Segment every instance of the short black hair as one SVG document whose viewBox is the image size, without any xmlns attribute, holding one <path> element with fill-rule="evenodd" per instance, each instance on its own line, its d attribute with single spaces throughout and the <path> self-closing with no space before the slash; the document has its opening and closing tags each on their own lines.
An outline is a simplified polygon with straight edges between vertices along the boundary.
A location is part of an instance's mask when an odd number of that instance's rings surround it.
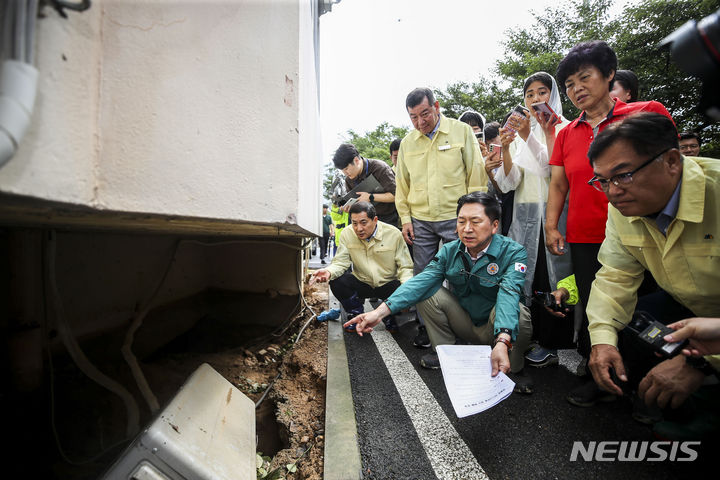
<svg viewBox="0 0 720 480">
<path fill-rule="evenodd" d="M 328 208 L 328 205 L 327 204 L 323 204 L 322 207 L 323 208 Z"/>
<path fill-rule="evenodd" d="M 347 143 L 340 145 L 336 151 L 333 158 L 333 162 L 336 168 L 342 170 L 354 160 L 354 158 L 359 156 L 359 153 L 357 149 L 354 145 Z"/>
<path fill-rule="evenodd" d="M 702 146 L 702 140 L 700 136 L 697 133 L 693 132 L 683 132 L 679 134 L 679 138 L 680 140 L 695 139 L 698 141 L 698 146 Z"/>
<path fill-rule="evenodd" d="M 537 72 L 526 79 L 523 85 L 523 97 L 527 91 L 527 90 L 532 83 L 536 81 L 539 81 L 549 89 L 552 90 L 552 77 L 548 74 L 544 72 Z"/>
<path fill-rule="evenodd" d="M 400 138 L 396 138 L 390 143 L 389 150 L 392 155 L 392 152 L 397 151 L 399 150 L 401 142 L 401 140 Z"/>
<path fill-rule="evenodd" d="M 637 77 L 632 70 L 617 70 L 615 74 L 614 81 L 619 83 L 624 89 L 630 91 L 630 99 L 628 103 L 634 102 L 638 100 L 639 82 Z"/>
<path fill-rule="evenodd" d="M 587 42 L 583 42 L 578 44 L 572 48 L 559 64 L 556 73 L 557 82 L 561 91 L 566 93 L 565 83 L 568 77 L 578 72 L 582 67 L 589 66 L 595 66 L 607 78 L 611 72 L 617 70 L 617 57 L 615 53 L 606 42 L 597 40 Z M 608 93 L 612 86 L 612 79 L 608 85 Z"/>
<path fill-rule="evenodd" d="M 424 87 L 418 87 L 413 90 L 407 95 L 406 100 L 406 108 L 409 109 L 421 104 L 426 97 L 428 102 L 431 106 L 435 104 L 435 98 L 433 93 L 431 89 Z"/>
<path fill-rule="evenodd" d="M 672 120 L 663 114 L 652 112 L 644 112 L 628 116 L 623 120 L 609 125 L 606 129 L 599 133 L 589 147 L 588 156 L 591 167 L 596 158 L 617 141 L 626 140 L 638 155 L 656 155 L 665 149 L 674 148 L 679 148 L 677 130 Z"/>
<path fill-rule="evenodd" d="M 484 128 L 484 123 L 481 116 L 476 112 L 471 111 L 467 111 L 460 115 L 458 120 L 467 124 L 471 126 L 476 126 L 482 129 Z"/>
<path fill-rule="evenodd" d="M 457 206 L 456 215 L 459 215 L 460 210 L 463 205 L 471 203 L 477 203 L 483 205 L 485 211 L 485 215 L 492 221 L 499 220 L 501 213 L 501 206 L 497 199 L 493 196 L 484 192 L 476 191 L 464 195 L 459 198 L 457 202 Z"/>
<path fill-rule="evenodd" d="M 350 223 L 352 220 L 352 214 L 354 213 L 358 214 L 364 212 L 367 214 L 368 218 L 373 219 L 377 216 L 375 207 L 370 202 L 366 202 L 358 201 L 351 206 L 349 210 L 349 217 Z"/>
<path fill-rule="evenodd" d="M 499 122 L 494 121 L 486 124 L 484 131 L 485 139 L 490 140 L 495 138 L 500 135 L 499 129 L 500 131 L 501 126 Z"/>
</svg>

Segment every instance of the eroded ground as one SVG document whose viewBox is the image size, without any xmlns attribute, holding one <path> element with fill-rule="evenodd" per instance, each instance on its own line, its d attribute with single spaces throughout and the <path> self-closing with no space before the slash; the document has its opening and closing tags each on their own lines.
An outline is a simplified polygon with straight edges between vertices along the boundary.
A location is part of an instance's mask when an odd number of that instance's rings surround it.
<svg viewBox="0 0 720 480">
<path fill-rule="evenodd" d="M 323 468 L 325 389 L 327 350 L 327 325 L 317 322 L 307 307 L 283 328 L 274 330 L 263 327 L 247 328 L 251 336 L 239 346 L 216 348 L 212 336 L 222 337 L 224 329 L 213 326 L 213 319 L 207 319 L 168 347 L 141 362 L 142 369 L 161 406 L 165 405 L 194 370 L 203 363 L 208 363 L 256 403 L 267 392 L 257 411 L 258 450 L 274 458 L 271 467 L 280 467 L 279 473 L 288 480 L 321 479 Z M 3 418 L 8 431 L 15 440 L 3 453 L 12 478 L 59 478 L 73 480 L 98 478 L 111 465 L 129 443 L 124 437 L 126 416 L 124 407 L 118 398 L 90 381 L 74 364 L 60 355 L 48 369 L 49 376 L 45 390 L 26 397 L 2 394 Z M 95 362 L 98 368 L 127 387 L 137 400 L 141 411 L 141 427 L 153 420 L 122 359 Z M 327 284 L 306 289 L 305 297 L 310 308 L 318 313 L 327 308 Z M 294 464 L 294 474 L 287 470 L 287 464 Z M 195 348 L 199 338 L 202 338 L 202 348 Z M 298 332 L 307 324 L 296 344 Z M 260 318 L 256 325 L 263 325 Z"/>
</svg>

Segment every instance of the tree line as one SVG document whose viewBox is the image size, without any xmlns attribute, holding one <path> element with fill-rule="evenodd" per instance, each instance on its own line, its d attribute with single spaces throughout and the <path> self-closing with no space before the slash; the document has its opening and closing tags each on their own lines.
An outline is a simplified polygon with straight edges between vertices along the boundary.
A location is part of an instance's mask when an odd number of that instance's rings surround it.
<svg viewBox="0 0 720 480">
<path fill-rule="evenodd" d="M 680 131 L 695 131 L 703 138 L 703 156 L 720 158 L 720 126 L 704 117 L 696 108 L 700 101 L 702 82 L 682 71 L 671 60 L 669 51 L 656 48 L 659 42 L 689 20 L 699 20 L 716 11 L 719 5 L 717 0 L 645 0 L 626 6 L 614 17 L 610 12 L 614 0 L 568 0 L 541 12 L 531 12 L 535 20 L 529 28 L 507 30 L 502 43 L 504 53 L 489 75 L 480 75 L 476 82 L 460 81 L 434 90 L 445 115 L 454 119 L 470 107 L 483 114 L 488 121 L 500 121 L 517 104 L 522 102 L 522 85 L 525 78 L 538 71 L 545 71 L 554 76 L 557 66 L 566 53 L 577 43 L 598 39 L 606 41 L 616 52 L 618 59 L 618 69 L 632 70 L 640 80 L 639 99 L 660 101 L 671 113 Z M 372 131 L 362 135 L 349 129 L 347 141 L 355 145 L 363 156 L 389 161 L 388 145 L 395 138 L 404 136 L 409 128 L 392 126 L 385 122 Z M 564 117 L 574 120 L 580 113 L 565 95 L 561 93 Z M 327 169 L 325 194 L 329 199 L 329 184 L 332 180 L 332 169 Z"/>
</svg>

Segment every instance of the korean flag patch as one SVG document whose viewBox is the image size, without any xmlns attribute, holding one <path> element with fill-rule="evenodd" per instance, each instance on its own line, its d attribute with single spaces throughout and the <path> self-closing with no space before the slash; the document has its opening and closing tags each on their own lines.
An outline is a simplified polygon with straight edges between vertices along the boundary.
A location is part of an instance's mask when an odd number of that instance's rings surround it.
<svg viewBox="0 0 720 480">
<path fill-rule="evenodd" d="M 516 271 L 520 272 L 524 274 L 526 272 L 527 268 L 525 264 L 521 263 L 515 263 L 514 267 L 515 271 Z"/>
</svg>

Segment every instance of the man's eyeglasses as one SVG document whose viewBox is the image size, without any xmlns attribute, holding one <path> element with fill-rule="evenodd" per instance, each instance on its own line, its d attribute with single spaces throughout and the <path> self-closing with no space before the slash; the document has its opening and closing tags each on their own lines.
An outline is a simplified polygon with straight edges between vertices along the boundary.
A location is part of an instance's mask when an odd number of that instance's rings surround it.
<svg viewBox="0 0 720 480">
<path fill-rule="evenodd" d="M 671 147 L 666 149 L 654 156 L 634 170 L 616 175 L 608 179 L 602 179 L 595 176 L 586 183 L 597 190 L 605 193 L 609 191 L 610 183 L 618 187 L 623 188 L 632 183 L 633 175 L 643 168 L 650 164 L 655 160 L 674 147 Z"/>
<path fill-rule="evenodd" d="M 700 148 L 698 144 L 694 144 L 690 145 L 686 144 L 687 145 L 680 145 L 680 147 L 679 148 L 682 153 L 687 152 L 695 149 L 699 149 Z"/>
<path fill-rule="evenodd" d="M 433 112 L 432 108 L 429 108 L 424 110 L 418 115 L 410 115 L 412 121 L 414 121 L 418 116 L 422 118 L 424 120 L 428 120 L 431 116 Z"/>
</svg>

